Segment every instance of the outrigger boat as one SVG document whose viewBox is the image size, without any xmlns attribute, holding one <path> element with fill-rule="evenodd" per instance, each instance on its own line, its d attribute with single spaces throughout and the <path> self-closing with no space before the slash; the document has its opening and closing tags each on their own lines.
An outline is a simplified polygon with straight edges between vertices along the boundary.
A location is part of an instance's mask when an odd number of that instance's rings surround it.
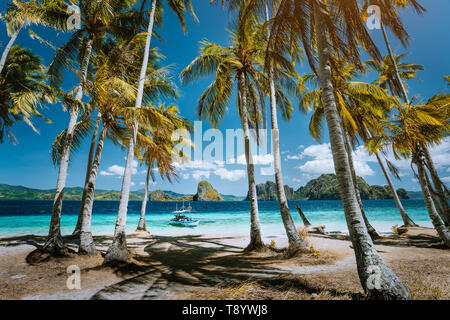
<svg viewBox="0 0 450 320">
<path fill-rule="evenodd" d="M 175 213 L 175 217 L 170 220 L 169 224 L 174 226 L 189 227 L 194 227 L 198 226 L 200 220 L 196 219 L 193 219 L 186 216 L 185 213 L 190 213 L 192 209 L 192 208 L 189 204 L 188 208 L 184 207 L 184 201 L 181 209 L 179 209 L 176 206 L 176 210 L 171 213 Z"/>
</svg>

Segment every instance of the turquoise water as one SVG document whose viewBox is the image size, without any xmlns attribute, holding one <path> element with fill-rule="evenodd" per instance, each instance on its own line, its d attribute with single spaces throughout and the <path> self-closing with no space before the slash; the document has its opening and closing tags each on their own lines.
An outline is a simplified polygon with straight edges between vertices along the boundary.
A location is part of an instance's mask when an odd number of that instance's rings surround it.
<svg viewBox="0 0 450 320">
<path fill-rule="evenodd" d="M 185 228 L 175 227 L 168 224 L 176 205 L 181 206 L 181 202 L 149 202 L 147 206 L 147 227 L 152 234 L 159 235 L 184 235 L 188 234 L 197 235 L 248 235 L 250 220 L 248 202 L 241 201 L 237 202 L 192 202 L 193 212 L 188 216 L 200 219 L 200 225 L 195 228 Z M 52 201 L 15 201 L 1 200 L 0 205 L 0 236 L 26 234 L 47 235 L 52 206 Z M 295 208 L 296 203 L 300 206 L 312 224 L 325 224 L 328 231 L 334 231 L 347 232 L 341 201 L 290 201 L 289 205 L 296 224 L 301 224 L 300 218 Z M 394 224 L 402 225 L 402 221 L 393 200 L 368 200 L 363 202 L 368 217 L 373 226 L 380 232 L 389 233 Z M 95 235 L 113 234 L 114 227 L 119 201 L 96 201 L 94 205 L 92 223 L 92 230 Z M 278 208 L 278 202 L 272 201 L 261 201 L 259 206 L 261 225 L 263 235 L 282 235 L 284 231 Z M 423 200 L 403 200 L 403 205 L 410 216 L 418 225 L 432 227 Z M 61 228 L 63 234 L 71 234 L 76 223 L 80 201 L 64 201 Z M 141 201 L 130 201 L 128 210 L 127 231 L 132 233 L 138 224 Z"/>
</svg>

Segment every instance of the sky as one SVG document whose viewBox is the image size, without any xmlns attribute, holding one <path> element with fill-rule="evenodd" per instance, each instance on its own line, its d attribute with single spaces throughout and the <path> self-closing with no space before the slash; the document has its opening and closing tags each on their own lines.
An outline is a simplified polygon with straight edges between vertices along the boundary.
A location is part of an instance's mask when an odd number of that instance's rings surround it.
<svg viewBox="0 0 450 320">
<path fill-rule="evenodd" d="M 152 46 L 157 47 L 165 57 L 164 64 L 172 67 L 174 80 L 178 85 L 181 95 L 176 103 L 183 117 L 196 121 L 196 107 L 198 98 L 213 79 L 206 78 L 185 87 L 181 86 L 178 75 L 199 53 L 199 41 L 205 39 L 226 46 L 229 39 L 229 23 L 232 17 L 227 11 L 204 0 L 193 0 L 194 7 L 200 22 L 196 24 L 191 17 L 187 17 L 188 33 L 184 34 L 174 14 L 169 10 L 165 10 L 163 27 L 157 31 L 163 40 L 153 40 Z M 410 10 L 402 10 L 401 16 L 405 26 L 411 37 L 407 50 L 389 33 L 392 45 L 396 53 L 410 52 L 407 61 L 423 65 L 425 70 L 419 73 L 420 82 L 413 80 L 408 83 L 409 96 L 417 95 L 424 100 L 448 88 L 442 77 L 450 74 L 450 22 L 448 18 L 450 2 L 443 0 L 422 1 L 427 11 L 422 17 Z M 50 125 L 39 119 L 33 121 L 41 133 L 36 133 L 24 123 L 15 124 L 12 129 L 19 143 L 14 145 L 6 139 L 0 147 L 0 183 L 44 189 L 55 189 L 58 170 L 52 163 L 50 152 L 52 140 L 67 127 L 69 117 L 59 104 L 46 106 L 42 113 L 53 121 Z M 296 189 L 324 173 L 334 173 L 327 129 L 324 125 L 324 139 L 319 143 L 310 136 L 308 129 L 310 114 L 304 115 L 298 111 L 298 101 L 293 101 L 295 110 L 292 118 L 288 123 L 279 117 L 281 152 L 284 183 Z M 158 177 L 151 185 L 151 190 L 161 189 L 190 194 L 195 193 L 199 180 L 208 180 L 221 194 L 245 195 L 247 191 L 247 179 L 245 162 L 242 156 L 231 163 L 228 158 L 214 159 L 195 157 L 191 162 L 177 164 L 178 179 L 170 183 Z M 104 148 L 97 185 L 97 189 L 120 190 L 126 152 L 107 141 Z M 375 158 L 367 153 L 362 145 L 353 152 L 357 174 L 361 176 L 370 184 L 387 185 Z M 67 187 L 83 186 L 90 139 L 87 139 L 80 150 L 72 157 L 67 180 Z M 441 145 L 434 147 L 431 151 L 440 175 L 446 183 L 450 182 L 450 139 L 446 139 Z M 408 160 L 397 161 L 388 153 L 388 158 L 396 164 L 400 170 L 401 180 L 394 180 L 395 187 L 418 191 L 420 187 L 414 177 Z M 47 66 L 52 60 L 55 52 L 28 36 L 28 29 L 20 33 L 16 43 L 28 48 L 41 57 Z M 257 184 L 274 179 L 270 163 L 272 159 L 269 153 L 255 156 Z M 235 130 L 241 128 L 234 98 L 230 103 L 227 113 L 218 130 L 226 137 L 226 130 Z M 57 45 L 62 45 L 71 35 L 40 27 L 32 26 L 28 28 Z M 143 189 L 146 168 L 135 161 L 133 167 L 132 190 Z M 381 29 L 369 31 L 382 53 L 386 54 Z M 9 41 L 4 23 L 0 21 L 0 51 Z M 206 153 L 216 140 L 204 136 L 202 148 L 196 147 Z M 65 88 L 70 89 L 76 84 L 76 77 L 68 72 L 65 79 Z M 196 125 L 201 126 L 205 135 L 211 134 L 209 123 L 204 121 Z M 300 74 L 311 71 L 306 62 L 296 67 Z M 0 0 L 0 12 L 6 8 L 6 0 Z M 362 80 L 373 81 L 376 77 L 372 74 Z"/>
</svg>

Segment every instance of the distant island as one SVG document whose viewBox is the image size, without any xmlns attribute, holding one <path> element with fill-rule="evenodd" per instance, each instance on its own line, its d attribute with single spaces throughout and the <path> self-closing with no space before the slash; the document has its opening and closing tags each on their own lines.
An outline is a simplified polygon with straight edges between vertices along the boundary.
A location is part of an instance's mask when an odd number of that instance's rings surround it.
<svg viewBox="0 0 450 320">
<path fill-rule="evenodd" d="M 150 193 L 149 199 L 152 201 L 242 201 L 246 197 L 242 197 L 231 195 L 226 195 L 220 194 L 213 188 L 209 182 L 205 181 L 200 181 L 197 188 L 197 193 L 193 195 L 181 194 L 170 191 L 156 190 Z M 45 190 L 29 188 L 22 186 L 14 186 L 6 184 L 0 184 L 0 200 L 53 200 L 55 192 L 55 189 L 51 189 Z M 120 200 L 120 191 L 98 189 L 95 192 L 95 200 Z M 79 187 L 74 187 L 72 188 L 66 188 L 64 198 L 66 200 L 81 200 L 83 188 Z M 144 196 L 144 189 L 130 192 L 129 200 L 142 200 Z"/>
<path fill-rule="evenodd" d="M 323 174 L 319 177 L 311 180 L 305 185 L 296 190 L 286 185 L 284 187 L 287 199 L 290 200 L 340 200 L 340 196 L 337 179 L 335 174 Z M 362 177 L 357 177 L 360 194 L 362 199 L 365 200 L 392 199 L 392 193 L 388 186 L 368 185 Z M 268 181 L 264 184 L 258 184 L 256 188 L 259 201 L 270 201 L 277 200 L 276 185 L 273 181 Z M 401 199 L 420 198 L 421 192 L 408 192 L 404 189 L 401 188 L 396 191 Z M 415 197 L 410 197 L 408 193 L 412 193 Z M 246 199 L 247 201 L 249 198 L 248 193 Z"/>
<path fill-rule="evenodd" d="M 287 186 L 284 187 L 288 200 L 339 200 L 340 198 L 336 176 L 333 174 L 324 174 L 319 177 L 311 180 L 306 185 L 295 190 L 291 187 Z M 150 193 L 149 198 L 150 201 L 239 201 L 248 200 L 248 197 L 222 194 L 215 190 L 209 182 L 205 181 L 199 181 L 196 194 L 182 194 L 167 190 L 155 190 Z M 29 188 L 22 186 L 14 186 L 6 184 L 0 184 L 0 200 L 53 200 L 55 189 L 44 190 Z M 363 178 L 358 177 L 358 186 L 363 200 L 372 199 L 392 199 L 392 195 L 388 186 L 368 185 Z M 276 191 L 276 184 L 270 180 L 265 183 L 257 185 L 257 190 L 258 200 L 263 201 L 270 201 L 277 200 Z M 120 200 L 120 191 L 98 189 L 95 193 L 95 200 Z M 83 189 L 80 187 L 66 188 L 64 199 L 69 200 L 80 200 L 82 195 Z M 409 191 L 401 188 L 396 191 L 401 199 L 422 199 L 422 193 L 417 191 Z M 130 192 L 130 200 L 143 200 L 144 190 L 142 189 L 136 191 Z"/>
<path fill-rule="evenodd" d="M 150 200 L 153 201 L 226 201 L 236 201 L 243 200 L 243 198 L 228 195 L 222 195 L 217 192 L 208 181 L 200 181 L 197 188 L 197 193 L 193 195 L 188 195 L 176 194 L 172 192 L 157 190 L 153 191 L 150 195 Z"/>
</svg>

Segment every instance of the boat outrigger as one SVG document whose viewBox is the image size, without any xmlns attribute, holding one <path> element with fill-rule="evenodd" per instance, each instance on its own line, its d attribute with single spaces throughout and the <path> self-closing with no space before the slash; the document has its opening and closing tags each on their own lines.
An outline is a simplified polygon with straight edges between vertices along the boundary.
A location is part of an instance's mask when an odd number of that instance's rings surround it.
<svg viewBox="0 0 450 320">
<path fill-rule="evenodd" d="M 175 217 L 170 220 L 169 224 L 174 226 L 189 227 L 194 227 L 198 226 L 200 220 L 196 219 L 193 219 L 186 216 L 185 213 L 190 213 L 192 209 L 193 208 L 189 205 L 188 207 L 184 207 L 184 201 L 181 209 L 179 209 L 176 206 L 176 210 L 171 213 L 175 213 Z"/>
</svg>

